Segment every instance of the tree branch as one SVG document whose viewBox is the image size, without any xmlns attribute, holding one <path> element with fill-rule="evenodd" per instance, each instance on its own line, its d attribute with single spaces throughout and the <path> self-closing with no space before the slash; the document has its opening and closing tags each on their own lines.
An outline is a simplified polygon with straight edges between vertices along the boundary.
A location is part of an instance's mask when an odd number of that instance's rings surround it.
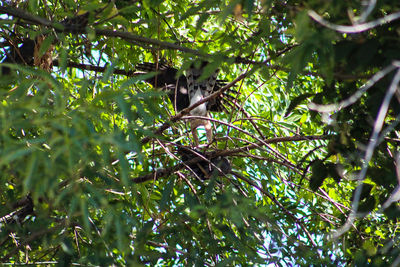
<svg viewBox="0 0 400 267">
<path fill-rule="evenodd" d="M 201 51 L 178 45 L 174 43 L 162 41 L 133 34 L 128 32 L 124 32 L 105 29 L 93 29 L 97 36 L 98 35 L 110 37 L 118 37 L 124 40 L 133 42 L 140 46 L 145 46 L 142 44 L 149 44 L 166 49 L 177 50 L 182 52 L 189 53 L 204 58 L 211 58 L 214 54 L 209 54 Z M 50 27 L 58 31 L 68 32 L 74 34 L 83 34 L 87 33 L 86 29 L 70 29 L 66 28 L 59 22 L 54 22 L 41 17 L 24 12 L 23 10 L 11 7 L 0 6 L 0 14 L 5 14 L 19 18 L 31 23 L 48 27 Z M 265 65 L 272 59 L 269 57 L 261 62 L 249 60 L 242 57 L 225 57 L 224 60 L 232 60 L 236 63 L 259 65 Z M 278 56 L 295 47 L 292 45 L 277 53 Z M 217 52 L 216 54 L 221 54 L 221 52 Z"/>
<path fill-rule="evenodd" d="M 388 23 L 391 22 L 400 18 L 400 12 L 396 12 L 389 15 L 387 15 L 381 18 L 371 22 L 353 25 L 349 26 L 341 25 L 337 25 L 332 23 L 325 20 L 313 10 L 310 10 L 308 13 L 309 16 L 317 22 L 326 27 L 333 30 L 344 33 L 358 33 L 369 30 L 374 28 Z"/>
<path fill-rule="evenodd" d="M 87 64 L 73 62 L 69 61 L 71 62 L 67 62 L 66 66 L 72 68 L 76 68 L 82 70 L 86 70 L 91 71 L 104 73 L 107 67 L 96 66 Z M 114 74 L 123 75 L 130 77 L 134 76 L 141 75 L 140 73 L 134 73 L 136 72 L 131 70 L 127 71 L 126 71 L 122 69 L 113 69 L 113 72 Z M 58 60 L 54 60 L 53 63 L 54 66 L 60 66 L 60 64 Z"/>
<path fill-rule="evenodd" d="M 261 147 L 266 144 L 276 143 L 281 142 L 298 141 L 302 141 L 323 140 L 332 137 L 328 135 L 323 135 L 321 136 L 300 136 L 284 137 L 272 138 L 259 143 L 252 144 L 247 146 L 235 149 L 229 150 L 217 151 L 213 151 L 206 153 L 207 158 L 212 159 L 220 156 L 224 157 L 231 156 L 257 148 Z M 132 179 L 132 182 L 137 183 L 141 183 L 152 180 L 167 176 L 181 169 L 185 166 L 188 166 L 199 162 L 204 160 L 204 158 L 198 157 L 192 159 L 168 168 L 161 168 L 157 170 L 151 172 L 145 175 Z M 271 162 L 279 163 L 272 159 Z M 293 165 L 295 169 L 297 167 Z"/>
</svg>

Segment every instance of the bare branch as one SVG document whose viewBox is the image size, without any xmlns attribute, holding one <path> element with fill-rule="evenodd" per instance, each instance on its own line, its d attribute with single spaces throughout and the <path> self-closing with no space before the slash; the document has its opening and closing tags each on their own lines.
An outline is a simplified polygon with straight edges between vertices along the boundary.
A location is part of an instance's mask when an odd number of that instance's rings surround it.
<svg viewBox="0 0 400 267">
<path fill-rule="evenodd" d="M 322 140 L 326 140 L 332 137 L 331 135 L 324 135 L 306 136 L 302 136 L 298 136 L 278 137 L 272 138 L 265 140 L 263 140 L 263 143 L 257 143 L 242 147 L 231 150 L 221 151 L 223 152 L 216 152 L 217 156 L 226 156 L 230 154 L 231 153 L 237 153 L 254 149 L 258 147 L 262 147 L 265 144 L 277 143 L 281 142 L 300 141 L 305 141 Z"/>
<path fill-rule="evenodd" d="M 400 61 L 395 61 L 390 65 L 378 72 L 363 85 L 352 95 L 348 98 L 344 100 L 337 104 L 333 104 L 323 105 L 312 103 L 308 104 L 308 107 L 313 110 L 326 113 L 338 111 L 351 105 L 361 98 L 362 95 L 376 83 L 385 76 L 389 73 L 395 69 L 400 67 Z"/>
<path fill-rule="evenodd" d="M 367 2 L 366 0 L 361 4 L 365 5 L 364 11 L 362 13 L 357 21 L 357 23 L 359 22 L 364 23 L 367 19 L 367 17 L 371 14 L 374 9 L 376 5 L 377 0 L 369 0 L 369 3 L 365 3 Z"/>
<path fill-rule="evenodd" d="M 376 119 L 371 137 L 368 144 L 364 158 L 361 170 L 358 174 L 356 178 L 358 185 L 355 191 L 354 198 L 352 202 L 352 209 L 346 222 L 342 227 L 332 234 L 332 238 L 336 239 L 342 235 L 349 230 L 356 218 L 364 180 L 368 167 L 370 161 L 373 155 L 375 147 L 379 144 L 379 134 L 381 131 L 389 106 L 391 100 L 398 87 L 400 80 L 400 67 L 396 73 L 393 79 L 391 84 L 388 89 L 383 100 Z"/>
<path fill-rule="evenodd" d="M 333 30 L 344 33 L 358 33 L 375 28 L 375 27 L 383 25 L 398 19 L 400 18 L 400 11 L 389 15 L 385 16 L 384 17 L 371 22 L 350 26 L 338 25 L 331 23 L 325 20 L 313 10 L 309 10 L 311 11 L 308 11 L 308 15 L 317 22 L 326 27 Z"/>
</svg>

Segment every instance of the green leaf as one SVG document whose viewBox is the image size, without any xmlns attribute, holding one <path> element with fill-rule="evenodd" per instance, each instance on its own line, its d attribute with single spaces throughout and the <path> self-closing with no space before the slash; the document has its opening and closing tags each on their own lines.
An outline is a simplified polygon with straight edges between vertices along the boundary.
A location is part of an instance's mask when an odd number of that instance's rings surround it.
<svg viewBox="0 0 400 267">
<path fill-rule="evenodd" d="M 122 181 L 123 184 L 127 186 L 128 185 L 130 184 L 129 175 L 129 164 L 123 151 L 121 151 L 118 153 L 119 167 L 120 173 L 120 177 Z"/>
<path fill-rule="evenodd" d="M 38 56 L 41 57 L 48 51 L 54 41 L 55 37 L 51 35 L 50 36 L 46 36 L 40 46 Z"/>
<path fill-rule="evenodd" d="M 106 82 L 109 79 L 115 68 L 114 64 L 113 63 L 108 65 L 107 64 L 102 80 L 102 82 Z"/>
<path fill-rule="evenodd" d="M 175 183 L 175 179 L 170 179 L 167 183 L 166 187 L 165 188 L 162 193 L 162 197 L 160 201 L 160 209 L 161 211 L 165 211 L 167 206 L 169 206 L 170 205 L 171 195 L 173 188 L 173 187 Z"/>
<path fill-rule="evenodd" d="M 82 215 L 81 216 L 83 223 L 84 228 L 87 234 L 88 233 L 90 236 L 90 227 L 91 229 L 89 218 L 89 212 L 88 208 L 87 201 L 85 198 L 81 198 L 80 201 L 80 210 Z"/>
<path fill-rule="evenodd" d="M 7 153 L 1 153 L 3 154 L 1 159 L 0 160 L 0 166 L 9 164 L 11 162 L 15 160 L 23 157 L 26 155 L 31 154 L 31 152 L 35 149 L 32 147 L 22 147 L 24 148 L 17 149 L 13 151 L 7 151 Z"/>
<path fill-rule="evenodd" d="M 29 191 L 32 187 L 32 185 L 35 179 L 34 180 L 34 175 L 35 175 L 37 171 L 38 161 L 38 154 L 36 153 L 32 153 L 29 158 L 28 164 L 27 165 L 26 176 L 24 180 L 24 187 L 26 192 L 30 192 Z"/>
</svg>

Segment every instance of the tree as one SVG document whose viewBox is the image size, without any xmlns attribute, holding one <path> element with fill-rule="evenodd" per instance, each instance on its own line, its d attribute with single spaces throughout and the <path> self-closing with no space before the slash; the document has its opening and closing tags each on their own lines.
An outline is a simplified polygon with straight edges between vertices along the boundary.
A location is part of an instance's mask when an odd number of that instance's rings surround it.
<svg viewBox="0 0 400 267">
<path fill-rule="evenodd" d="M 155 1 L 95 1 L 35 1 L 4 3 L 0 6 L 2 47 L 0 124 L 0 258 L 2 263 L 109 265 L 251 265 L 256 264 L 297 265 L 399 265 L 397 222 L 400 210 L 398 205 L 399 157 L 399 115 L 398 26 L 400 5 L 391 1 L 347 2 L 303 1 Z M 223 94 L 228 112 L 215 112 L 210 119 L 214 126 L 215 141 L 194 151 L 188 120 L 192 107 L 176 112 L 165 91 L 158 90 L 145 82 L 157 77 L 155 72 L 145 73 L 138 71 L 137 66 L 145 62 L 171 66 L 181 74 L 198 61 L 207 61 L 206 74 L 219 69 L 220 89 L 205 100 L 212 101 Z M 228 160 L 230 167 L 224 169 L 219 163 Z M 205 133 L 201 133 L 202 143 L 206 143 Z"/>
</svg>

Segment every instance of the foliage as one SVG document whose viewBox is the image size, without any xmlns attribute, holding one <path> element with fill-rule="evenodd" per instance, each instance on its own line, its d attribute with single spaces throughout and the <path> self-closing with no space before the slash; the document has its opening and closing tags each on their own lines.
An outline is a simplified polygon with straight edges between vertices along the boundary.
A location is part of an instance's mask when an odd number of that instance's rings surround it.
<svg viewBox="0 0 400 267">
<path fill-rule="evenodd" d="M 33 1 L 0 4 L 2 55 L 0 89 L 0 263 L 110 265 L 241 265 L 274 264 L 280 266 L 303 265 L 398 265 L 400 261 L 398 222 L 399 140 L 399 19 L 388 19 L 390 14 L 398 14 L 400 6 L 392 1 L 301 1 L 220 1 L 94 0 L 90 2 L 77 0 Z M 228 112 L 213 113 L 215 142 L 200 149 L 205 156 L 229 158 L 232 169 L 228 174 L 200 180 L 191 167 L 196 158 L 183 162 L 178 147 L 193 147 L 186 111 L 176 113 L 165 92 L 153 88 L 143 81 L 155 75 L 139 73 L 134 67 L 143 62 L 157 62 L 174 66 L 181 73 L 199 59 L 210 61 L 207 73 L 220 68 L 219 79 L 236 85 L 226 90 L 234 97 Z M 27 40 L 35 40 L 34 49 Z"/>
</svg>

